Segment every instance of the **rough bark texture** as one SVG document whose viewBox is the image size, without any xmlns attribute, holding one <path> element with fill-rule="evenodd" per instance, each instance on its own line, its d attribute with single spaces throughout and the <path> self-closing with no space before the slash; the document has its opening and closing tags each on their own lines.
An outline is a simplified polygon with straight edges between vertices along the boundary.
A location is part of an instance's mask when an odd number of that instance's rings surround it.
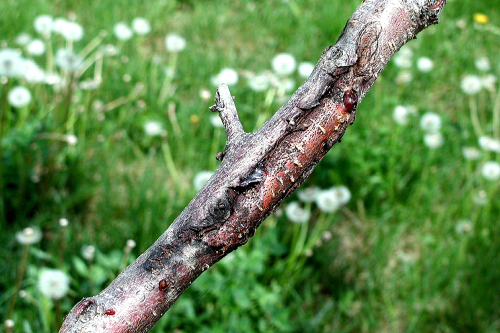
<svg viewBox="0 0 500 333">
<path fill-rule="evenodd" d="M 226 129 L 227 143 L 224 151 L 216 156 L 222 162 L 216 173 L 167 230 L 154 244 L 97 296 L 82 299 L 66 317 L 60 332 L 148 332 L 162 316 L 199 275 L 236 248 L 246 243 L 264 219 L 276 209 L 308 176 L 333 145 L 341 139 L 348 125 L 354 123 L 357 107 L 394 53 L 419 32 L 431 24 L 436 24 L 446 0 L 364 0 L 348 21 L 337 43 L 324 51 L 311 75 L 289 100 L 270 120 L 254 133 L 245 133 L 237 115 L 235 104 L 227 86 L 223 83 L 216 93 L 216 103 L 210 110 L 219 112 Z"/>
</svg>

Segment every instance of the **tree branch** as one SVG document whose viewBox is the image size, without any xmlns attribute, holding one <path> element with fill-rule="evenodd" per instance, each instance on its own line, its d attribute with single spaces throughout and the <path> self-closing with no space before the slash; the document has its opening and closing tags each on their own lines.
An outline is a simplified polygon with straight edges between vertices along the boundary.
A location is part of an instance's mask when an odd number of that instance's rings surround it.
<svg viewBox="0 0 500 333">
<path fill-rule="evenodd" d="M 148 332 L 162 316 L 199 275 L 236 248 L 246 243 L 264 219 L 272 213 L 307 177 L 332 146 L 342 138 L 348 125 L 354 123 L 357 107 L 394 53 L 403 45 L 430 24 L 436 24 L 446 0 L 365 0 L 349 19 L 336 44 L 326 48 L 311 75 L 282 108 L 266 123 L 254 133 L 245 133 L 237 115 L 235 104 L 227 86 L 223 83 L 218 89 L 212 111 L 218 111 L 226 129 L 227 143 L 224 151 L 216 156 L 222 162 L 215 174 L 166 231 L 154 244 L 97 296 L 82 299 L 67 316 L 60 332 Z"/>
</svg>

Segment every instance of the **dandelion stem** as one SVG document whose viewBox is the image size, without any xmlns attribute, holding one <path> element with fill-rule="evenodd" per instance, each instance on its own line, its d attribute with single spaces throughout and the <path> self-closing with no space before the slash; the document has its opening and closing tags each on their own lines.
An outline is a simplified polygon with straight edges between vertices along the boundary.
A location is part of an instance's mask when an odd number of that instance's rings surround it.
<svg viewBox="0 0 500 333">
<path fill-rule="evenodd" d="M 164 158 L 167 166 L 167 170 L 168 170 L 172 179 L 176 186 L 179 191 L 183 192 L 183 188 L 180 179 L 179 175 L 171 154 L 171 150 L 167 140 L 165 139 L 162 144 L 162 149 L 164 154 Z"/>
<path fill-rule="evenodd" d="M 5 85 L 4 93 L 2 97 L 2 100 L 0 112 L 0 221 L 4 221 L 5 215 L 5 209 L 4 184 L 3 161 L 3 150 L 2 141 L 5 127 L 6 113 L 9 108 L 8 99 L 8 95 L 10 88 L 10 79 Z"/>
<path fill-rule="evenodd" d="M 483 131 L 482 131 L 479 119 L 477 105 L 476 101 L 474 97 L 475 96 L 470 96 L 469 103 L 470 110 L 471 114 L 471 121 L 477 138 L 483 135 Z"/>
<path fill-rule="evenodd" d="M 23 251 L 19 267 L 18 268 L 17 278 L 16 283 L 14 289 L 14 293 L 11 299 L 7 313 L 6 318 L 10 318 L 14 311 L 17 300 L 18 295 L 20 290 L 24 275 L 28 260 L 29 252 L 29 245 L 27 244 L 23 246 Z"/>
<path fill-rule="evenodd" d="M 493 132 L 494 138 L 499 139 L 500 139 L 500 87 L 499 85 L 499 90 L 497 91 L 494 103 L 493 110 Z"/>
<path fill-rule="evenodd" d="M 169 60 L 168 66 L 166 70 L 166 74 L 164 82 L 160 92 L 159 99 L 159 106 L 163 106 L 164 103 L 170 92 L 171 88 L 171 84 L 176 73 L 177 56 L 177 52 L 173 52 L 170 57 Z"/>
</svg>

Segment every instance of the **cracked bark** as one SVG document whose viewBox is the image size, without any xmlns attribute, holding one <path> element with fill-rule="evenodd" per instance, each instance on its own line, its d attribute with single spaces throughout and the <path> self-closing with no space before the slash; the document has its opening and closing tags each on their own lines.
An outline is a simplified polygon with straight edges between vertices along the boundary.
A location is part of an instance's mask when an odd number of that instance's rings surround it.
<svg viewBox="0 0 500 333">
<path fill-rule="evenodd" d="M 439 15 L 447 0 L 364 0 L 348 21 L 336 44 L 326 48 L 311 75 L 276 114 L 254 133 L 245 133 L 238 118 L 236 107 L 227 85 L 223 84 L 217 90 L 215 104 L 209 109 L 219 113 L 226 130 L 227 140 L 225 150 L 216 156 L 222 162 L 215 174 L 166 231 L 154 244 L 97 296 L 81 299 L 66 317 L 60 332 L 148 332 L 178 298 L 199 275 L 236 248 L 246 243 L 264 219 L 272 213 L 307 177 L 332 146 L 342 138 L 347 127 L 354 122 L 357 107 L 394 53 L 427 26 L 438 23 Z"/>
</svg>

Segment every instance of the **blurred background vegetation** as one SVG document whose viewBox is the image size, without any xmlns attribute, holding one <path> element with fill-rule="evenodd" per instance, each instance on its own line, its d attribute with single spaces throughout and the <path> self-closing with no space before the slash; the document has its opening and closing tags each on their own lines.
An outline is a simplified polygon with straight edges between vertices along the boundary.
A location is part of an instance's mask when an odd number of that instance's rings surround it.
<svg viewBox="0 0 500 333">
<path fill-rule="evenodd" d="M 278 0 L 264 1 L 244 0 L 54 1 L 3 0 L 0 4 L 0 195 L 0 243 L 0 319 L 5 332 L 57 332 L 64 316 L 80 298 L 98 293 L 162 233 L 198 191 L 201 176 L 216 169 L 215 153 L 224 148 L 225 134 L 209 110 L 219 80 L 229 80 L 245 130 L 254 131 L 278 109 L 304 78 L 298 73 L 273 73 L 272 61 L 278 53 L 292 55 L 297 63 L 316 62 L 324 49 L 335 42 L 345 23 L 361 1 Z M 281 210 L 266 220 L 252 239 L 201 276 L 155 327 L 154 332 L 500 332 L 500 268 L 499 133 L 500 15 L 497 1 L 448 0 L 439 25 L 426 29 L 392 60 L 358 109 L 356 122 L 314 171 L 301 189 L 347 189 L 347 204 L 324 210 L 317 196 L 312 201 L 294 193 Z M 24 66 L 15 74 L 7 71 L 18 58 Z M 258 76 L 260 89 L 251 84 Z"/>
</svg>

